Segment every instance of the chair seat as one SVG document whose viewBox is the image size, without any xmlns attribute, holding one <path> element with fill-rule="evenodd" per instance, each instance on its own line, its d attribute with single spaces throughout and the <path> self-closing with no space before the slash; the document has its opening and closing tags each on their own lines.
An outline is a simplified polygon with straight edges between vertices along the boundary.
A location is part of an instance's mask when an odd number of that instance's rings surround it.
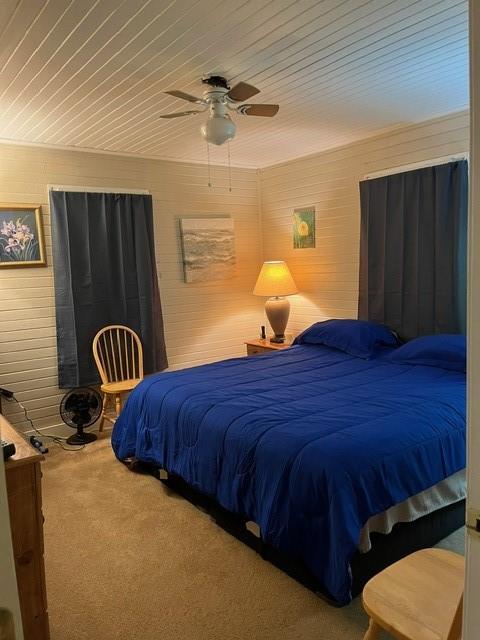
<svg viewBox="0 0 480 640">
<path fill-rule="evenodd" d="M 127 392 L 132 390 L 138 385 L 141 380 L 139 379 L 128 379 L 124 380 L 115 382 L 105 383 L 101 385 L 101 391 L 105 393 L 111 394 L 115 394 Z"/>
<path fill-rule="evenodd" d="M 363 590 L 363 603 L 365 610 L 370 617 L 395 637 L 405 640 L 446 640 L 455 612 L 463 591 L 464 581 L 464 557 L 447 550 L 434 548 L 421 550 L 402 559 L 384 570 L 369 581 Z"/>
</svg>

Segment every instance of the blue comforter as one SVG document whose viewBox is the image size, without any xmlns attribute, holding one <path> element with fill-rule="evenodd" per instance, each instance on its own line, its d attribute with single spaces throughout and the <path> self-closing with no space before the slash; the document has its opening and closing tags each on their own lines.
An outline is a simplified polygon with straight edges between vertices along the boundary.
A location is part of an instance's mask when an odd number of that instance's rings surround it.
<svg viewBox="0 0 480 640">
<path fill-rule="evenodd" d="M 131 394 L 113 430 L 112 445 L 119 460 L 131 457 L 156 464 L 177 475 L 202 492 L 214 497 L 223 507 L 259 524 L 262 538 L 279 549 L 303 560 L 334 599 L 343 604 L 350 600 L 351 576 L 349 564 L 358 544 L 360 531 L 368 519 L 465 467 L 465 374 L 439 368 L 388 363 L 380 358 L 364 360 L 324 346 L 299 345 L 280 352 L 222 362 L 148 377 Z"/>
</svg>

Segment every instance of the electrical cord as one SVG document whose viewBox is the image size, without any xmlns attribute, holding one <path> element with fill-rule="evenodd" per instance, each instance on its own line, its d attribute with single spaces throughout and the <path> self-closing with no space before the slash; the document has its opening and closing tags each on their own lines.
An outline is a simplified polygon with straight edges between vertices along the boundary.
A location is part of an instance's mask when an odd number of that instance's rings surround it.
<svg viewBox="0 0 480 640">
<path fill-rule="evenodd" d="M 27 410 L 21 402 L 13 395 L 10 397 L 3 397 L 8 402 L 15 402 L 23 410 L 25 418 L 30 425 L 33 431 L 37 434 L 43 438 L 47 438 L 51 439 L 54 443 L 60 446 L 63 450 L 68 451 L 78 451 L 84 449 L 86 445 L 85 444 L 73 447 L 69 446 L 65 446 L 64 442 L 68 439 L 66 437 L 54 434 L 54 435 L 45 434 L 36 427 L 31 419 L 28 414 Z"/>
</svg>

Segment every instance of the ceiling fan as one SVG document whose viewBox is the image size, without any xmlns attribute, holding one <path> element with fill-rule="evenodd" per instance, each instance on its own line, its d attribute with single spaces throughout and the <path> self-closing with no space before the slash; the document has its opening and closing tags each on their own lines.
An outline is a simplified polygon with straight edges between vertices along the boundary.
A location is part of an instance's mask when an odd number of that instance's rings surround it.
<svg viewBox="0 0 480 640">
<path fill-rule="evenodd" d="M 201 128 L 201 132 L 205 140 L 216 145 L 221 145 L 235 136 L 236 126 L 228 113 L 229 110 L 241 115 L 252 116 L 273 117 L 279 111 L 279 105 L 273 104 L 240 104 L 259 93 L 258 89 L 251 85 L 244 82 L 240 82 L 231 88 L 224 77 L 217 75 L 210 75 L 202 78 L 202 83 L 208 86 L 200 98 L 178 90 L 166 91 L 165 93 L 174 97 L 199 105 L 199 109 L 190 110 L 160 115 L 161 118 L 173 118 L 193 115 L 209 111 L 207 122 Z"/>
</svg>

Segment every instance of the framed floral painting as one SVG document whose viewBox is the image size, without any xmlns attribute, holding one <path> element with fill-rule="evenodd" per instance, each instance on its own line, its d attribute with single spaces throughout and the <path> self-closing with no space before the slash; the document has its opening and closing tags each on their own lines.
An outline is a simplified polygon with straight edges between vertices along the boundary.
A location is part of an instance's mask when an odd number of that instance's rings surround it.
<svg viewBox="0 0 480 640">
<path fill-rule="evenodd" d="M 29 266 L 46 266 L 44 239 L 40 205 L 18 204 L 0 204 L 0 268 L 6 267 Z"/>
<path fill-rule="evenodd" d="M 311 248 L 315 248 L 315 206 L 310 207 L 295 209 L 293 217 L 293 247 L 296 249 Z"/>
</svg>

